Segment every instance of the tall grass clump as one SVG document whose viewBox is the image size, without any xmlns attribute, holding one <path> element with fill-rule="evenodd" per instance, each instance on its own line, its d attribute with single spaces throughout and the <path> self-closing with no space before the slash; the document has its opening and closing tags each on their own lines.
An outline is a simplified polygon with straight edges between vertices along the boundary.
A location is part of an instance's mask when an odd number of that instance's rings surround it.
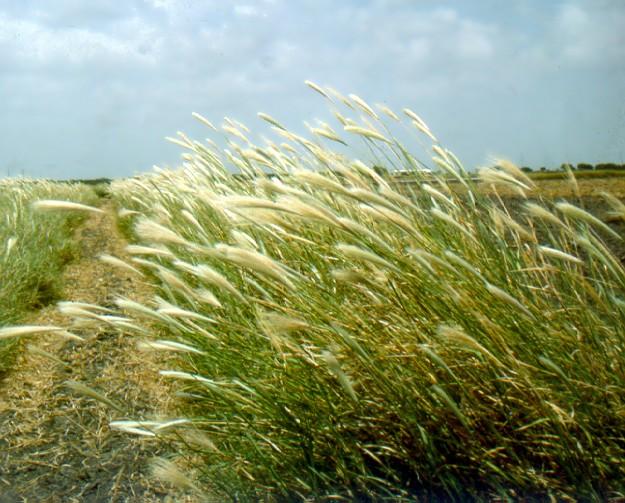
<svg viewBox="0 0 625 503">
<path fill-rule="evenodd" d="M 533 182 L 511 163 L 499 161 L 496 167 L 482 169 L 476 182 L 412 110 L 401 114 L 310 84 L 332 103 L 339 125 L 317 124 L 308 138 L 286 130 L 275 118 L 261 114 L 279 140 L 255 145 L 246 126 L 228 118 L 222 128 L 227 146 L 196 142 L 181 134 L 174 141 L 187 149 L 182 167 L 112 184 L 112 192 L 120 207 L 120 217 L 132 223 L 137 242 L 128 248 L 146 279 L 158 286 L 158 296 L 148 305 L 117 299 L 126 316 L 123 329 L 136 329 L 140 350 L 164 350 L 175 357 L 160 374 L 177 383 L 180 417 L 171 421 L 115 421 L 113 427 L 174 443 L 194 487 L 239 500 L 303 500 L 311 498 L 374 501 L 418 498 L 559 497 L 605 498 L 622 496 L 625 486 L 625 293 L 625 271 L 601 239 L 614 231 L 586 212 L 564 201 L 554 203 L 532 196 Z M 397 138 L 412 134 L 416 141 L 433 141 L 432 162 L 422 163 Z M 498 194 L 501 186 L 528 200 L 522 211 L 511 212 Z M 373 166 L 413 171 L 411 184 L 396 184 Z M 358 146 L 366 160 L 350 158 L 344 145 Z"/>
<path fill-rule="evenodd" d="M 84 216 L 75 212 L 42 212 L 32 207 L 33 201 L 51 199 L 68 199 L 84 202 L 93 202 L 96 198 L 92 190 L 84 186 L 23 179 L 0 179 L 0 328 L 19 323 L 27 313 L 60 297 L 59 275 L 63 266 L 74 257 L 76 250 L 71 238 L 73 230 Z M 18 342 L 16 338 L 0 338 L 0 374 L 6 370 L 15 356 Z"/>
</svg>

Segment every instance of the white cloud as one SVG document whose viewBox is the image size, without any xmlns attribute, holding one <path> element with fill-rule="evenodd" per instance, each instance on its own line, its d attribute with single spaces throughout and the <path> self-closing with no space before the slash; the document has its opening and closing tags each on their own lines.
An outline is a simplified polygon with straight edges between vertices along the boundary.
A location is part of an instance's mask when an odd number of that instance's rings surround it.
<svg viewBox="0 0 625 503">
<path fill-rule="evenodd" d="M 171 9 L 175 3 L 175 0 L 146 0 L 147 3 L 152 5 L 154 8 L 163 9 L 168 10 L 166 9 Z"/>
<path fill-rule="evenodd" d="M 432 12 L 431 16 L 433 21 L 448 24 L 456 23 L 458 20 L 458 13 L 455 9 L 446 7 L 439 7 Z"/>
<path fill-rule="evenodd" d="M 258 8 L 252 5 L 247 4 L 245 5 L 234 5 L 234 11 L 235 15 L 245 17 L 255 17 L 260 15 Z"/>
<path fill-rule="evenodd" d="M 431 44 L 427 39 L 422 37 L 418 37 L 408 41 L 406 48 L 407 52 L 410 56 L 410 58 L 413 62 L 418 61 L 424 61 L 431 52 Z"/>
<path fill-rule="evenodd" d="M 20 159 L 26 167 L 49 162 L 37 152 L 53 153 L 57 164 L 82 169 L 82 163 L 102 172 L 113 165 L 126 172 L 177 159 L 178 151 L 161 140 L 178 129 L 194 128 L 189 112 L 196 110 L 218 123 L 224 114 L 252 122 L 258 109 L 268 112 L 292 126 L 319 116 L 323 103 L 301 83 L 306 79 L 333 86 L 346 93 L 353 92 L 372 102 L 383 101 L 395 108 L 410 106 L 426 117 L 433 127 L 471 165 L 481 161 L 487 148 L 514 157 L 518 151 L 528 151 L 527 163 L 546 152 L 560 162 L 565 142 L 598 153 L 599 141 L 592 145 L 580 130 L 616 123 L 614 107 L 592 105 L 591 96 L 616 94 L 623 77 L 625 9 L 615 0 L 572 0 L 546 8 L 540 0 L 526 0 L 484 11 L 495 0 L 427 2 L 404 0 L 335 1 L 325 0 L 224 2 L 220 0 L 129 0 L 124 4 L 111 0 L 25 0 L 0 7 L 0 81 L 4 102 L 0 104 L 0 171 L 6 159 Z M 574 114 L 588 118 L 588 124 L 569 119 Z M 557 136 L 571 123 L 566 142 Z M 78 154 L 66 139 L 71 136 L 81 149 Z M 586 100 L 573 100 L 576 92 Z M 541 123 L 540 137 L 534 124 Z M 42 145 L 35 153 L 32 144 Z"/>
<path fill-rule="evenodd" d="M 558 12 L 555 25 L 554 43 L 558 45 L 559 53 L 567 63 L 595 66 L 597 64 L 614 63 L 621 64 L 625 59 L 625 35 L 623 29 L 625 25 L 625 10 L 615 7 L 616 3 L 609 2 L 601 9 L 592 4 L 577 3 L 563 3 Z"/>
<path fill-rule="evenodd" d="M 582 8 L 577 5 L 571 4 L 566 4 L 561 7 L 558 19 L 558 24 L 563 31 L 569 35 L 576 36 L 583 34 L 589 23 L 589 16 Z"/>
<path fill-rule="evenodd" d="M 132 37 L 127 33 L 112 34 L 81 28 L 51 28 L 32 21 L 10 18 L 0 13 L 0 50 L 20 65 L 52 66 L 62 64 L 82 64 L 104 60 L 119 62 L 130 61 L 135 62 L 153 62 L 146 42 L 153 35 L 150 30 L 135 23 L 131 27 Z"/>
<path fill-rule="evenodd" d="M 492 56 L 494 52 L 494 45 L 491 40 L 490 31 L 488 28 L 473 22 L 463 22 L 459 29 L 457 39 L 458 44 L 457 49 L 461 56 L 467 58 L 486 59 Z"/>
</svg>

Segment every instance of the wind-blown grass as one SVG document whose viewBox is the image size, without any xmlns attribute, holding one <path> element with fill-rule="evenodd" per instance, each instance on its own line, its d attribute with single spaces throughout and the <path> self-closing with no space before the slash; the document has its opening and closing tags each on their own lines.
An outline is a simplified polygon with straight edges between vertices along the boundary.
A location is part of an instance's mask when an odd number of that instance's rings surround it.
<svg viewBox="0 0 625 503">
<path fill-rule="evenodd" d="M 75 245 L 71 240 L 73 230 L 83 217 L 73 212 L 41 212 L 31 206 L 34 201 L 42 199 L 71 199 L 77 202 L 93 202 L 96 198 L 92 191 L 84 186 L 20 179 L 0 180 L 0 212 L 2 219 L 0 226 L 0 328 L 20 322 L 25 314 L 54 300 L 60 296 L 59 274 L 63 266 L 75 256 Z M 0 373 L 6 370 L 15 356 L 18 342 L 16 338 L 1 338 L 0 343 Z"/>
<path fill-rule="evenodd" d="M 495 190 L 502 185 L 523 197 L 533 192 L 533 182 L 509 162 L 480 171 L 480 178 L 494 189 L 481 191 L 454 155 L 436 142 L 432 153 L 436 177 L 421 175 L 422 163 L 393 137 L 399 123 L 388 127 L 362 99 L 315 86 L 319 92 L 344 108 L 334 111 L 346 135 L 325 124 L 313 129 L 311 140 L 285 130 L 275 118 L 261 114 L 284 143 L 251 144 L 247 128 L 228 119 L 228 148 L 223 150 L 181 136 L 175 141 L 188 149 L 181 169 L 113 183 L 112 192 L 140 241 L 130 249 L 146 278 L 159 286 L 160 296 L 148 307 L 121 298 L 118 302 L 143 338 L 146 329 L 158 331 L 158 342 L 142 342 L 139 349 L 175 351 L 178 364 L 161 373 L 179 382 L 181 422 L 115 422 L 116 428 L 176 443 L 185 465 L 193 468 L 194 486 L 237 499 L 408 499 L 417 496 L 478 497 L 565 496 L 604 498 L 621 495 L 625 488 L 625 383 L 623 352 L 625 339 L 625 270 L 602 242 L 606 227 L 580 210 L 532 198 L 522 211 L 512 214 Z M 402 192 L 366 164 L 333 151 L 332 144 L 361 142 L 371 151 L 371 164 L 412 171 L 419 182 Z M 407 109 L 408 126 L 421 138 L 437 141 L 420 117 Z M 451 175 L 465 186 L 466 192 L 451 191 L 444 180 Z M 379 111 L 395 122 L 399 114 L 380 106 Z M 243 176 L 232 177 L 231 168 L 240 170 Z"/>
</svg>

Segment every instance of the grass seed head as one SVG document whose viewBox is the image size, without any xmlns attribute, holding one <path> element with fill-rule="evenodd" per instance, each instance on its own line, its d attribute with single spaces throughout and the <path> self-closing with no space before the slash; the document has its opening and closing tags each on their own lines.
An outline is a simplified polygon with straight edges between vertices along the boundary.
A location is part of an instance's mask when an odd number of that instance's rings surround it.
<svg viewBox="0 0 625 503">
<path fill-rule="evenodd" d="M 187 245 L 188 241 L 170 229 L 149 219 L 143 218 L 138 221 L 135 225 L 135 233 L 143 240 L 153 243 L 167 243 L 182 245 Z"/>
<path fill-rule="evenodd" d="M 84 211 L 98 213 L 104 213 L 103 210 L 90 206 L 84 204 L 67 201 L 53 200 L 39 200 L 32 203 L 32 208 L 39 210 L 69 210 Z"/>
<path fill-rule="evenodd" d="M 0 340 L 5 339 L 21 337 L 37 334 L 56 333 L 60 335 L 66 334 L 65 328 L 54 326 L 25 325 L 23 326 L 12 326 L 0 328 Z"/>
<path fill-rule="evenodd" d="M 353 245 L 345 244 L 337 244 L 336 249 L 347 258 L 368 263 L 394 271 L 400 274 L 401 272 L 399 268 L 390 262 L 371 251 Z"/>
<path fill-rule="evenodd" d="M 258 252 L 237 247 L 222 244 L 218 244 L 213 248 L 216 256 L 241 267 L 249 269 L 258 272 L 271 278 L 294 291 L 295 286 L 289 277 L 291 276 L 281 265 L 267 256 Z"/>
<path fill-rule="evenodd" d="M 152 475 L 157 479 L 178 488 L 186 490 L 191 490 L 195 492 L 199 492 L 196 486 L 189 476 L 184 473 L 176 464 L 169 460 L 162 458 L 155 458 L 152 463 Z"/>
<path fill-rule="evenodd" d="M 323 351 L 322 356 L 330 371 L 338 380 L 343 390 L 354 402 L 358 402 L 358 398 L 351 381 L 345 372 L 343 371 L 339 362 L 332 352 L 328 351 Z"/>
</svg>

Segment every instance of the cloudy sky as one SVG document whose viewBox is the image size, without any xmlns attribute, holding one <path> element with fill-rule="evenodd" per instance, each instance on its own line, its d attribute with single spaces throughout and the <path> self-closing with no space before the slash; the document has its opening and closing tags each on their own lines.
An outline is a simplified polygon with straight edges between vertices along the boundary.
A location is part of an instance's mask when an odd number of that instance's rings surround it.
<svg viewBox="0 0 625 503">
<path fill-rule="evenodd" d="M 411 107 L 425 119 L 437 136 L 469 166 L 478 166 L 496 154 L 528 166 L 554 166 L 564 162 L 625 162 L 625 4 L 624 0 L 471 0 L 445 1 L 421 0 L 126 0 L 0 0 L 0 176 L 23 173 L 34 177 L 120 177 L 151 169 L 151 165 L 177 165 L 181 149 L 163 140 L 180 129 L 201 140 L 208 133 L 190 117 L 194 110 L 219 124 L 226 114 L 260 131 L 264 127 L 255 112 L 265 111 L 297 130 L 306 121 L 330 118 L 325 101 L 302 84 L 306 79 L 395 108 Z"/>
</svg>

